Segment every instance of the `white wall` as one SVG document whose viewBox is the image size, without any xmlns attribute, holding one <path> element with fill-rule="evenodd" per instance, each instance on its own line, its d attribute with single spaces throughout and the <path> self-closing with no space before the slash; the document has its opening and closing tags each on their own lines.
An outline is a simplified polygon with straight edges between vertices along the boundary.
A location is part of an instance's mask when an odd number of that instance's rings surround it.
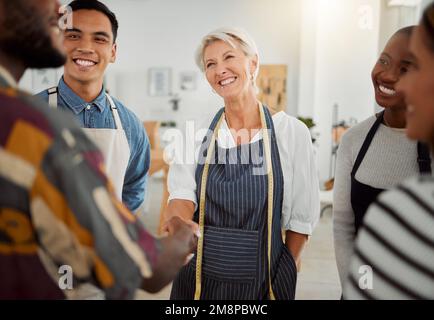
<svg viewBox="0 0 434 320">
<path fill-rule="evenodd" d="M 300 31 L 301 35 L 300 44 L 300 56 L 299 79 L 298 110 L 298 114 L 305 117 L 314 117 L 314 111 L 315 100 L 314 89 L 314 85 L 316 68 L 317 42 L 317 34 L 318 0 L 303 0 L 303 3 L 301 13 L 301 22 Z"/>
<path fill-rule="evenodd" d="M 182 123 L 182 119 L 196 119 L 204 114 L 213 113 L 222 106 L 222 100 L 212 93 L 208 84 L 194 63 L 194 52 L 202 37 L 211 30 L 223 26 L 239 26 L 248 31 L 256 41 L 259 49 L 262 63 L 289 64 L 288 93 L 288 111 L 292 113 L 296 111 L 298 79 L 298 70 L 299 0 L 273 0 L 271 6 L 269 0 L 222 0 L 218 1 L 204 0 L 160 0 L 132 1 L 106 0 L 107 4 L 118 16 L 120 22 L 118 62 L 111 67 L 108 84 L 115 82 L 114 92 L 143 119 L 169 120 L 176 118 Z M 175 114 L 171 109 L 167 97 L 149 97 L 147 93 L 147 70 L 152 67 L 172 67 L 173 83 L 173 92 L 180 95 L 180 110 Z M 178 78 L 181 71 L 195 71 L 198 75 L 198 89 L 191 92 L 180 92 Z"/>
<path fill-rule="evenodd" d="M 287 88 L 288 103 L 287 112 L 293 115 L 312 116 L 318 125 L 316 129 L 320 134 L 318 144 L 318 159 L 321 179 L 327 179 L 329 174 L 333 104 L 339 104 L 339 121 L 354 118 L 361 122 L 375 111 L 374 95 L 370 77 L 370 73 L 384 42 L 398 27 L 414 18 L 409 10 L 385 7 L 386 0 L 148 0 L 104 0 L 106 4 L 116 13 L 120 22 L 117 62 L 108 69 L 106 82 L 112 94 L 119 98 L 143 120 L 176 120 L 181 128 L 185 120 L 198 118 L 213 113 L 222 106 L 222 101 L 215 95 L 194 63 L 194 52 L 202 36 L 214 28 L 231 25 L 242 27 L 252 34 L 258 45 L 262 64 L 285 64 L 289 66 Z M 172 111 L 169 103 L 170 97 L 149 97 L 148 92 L 148 70 L 153 67 L 171 67 L 173 76 L 172 91 L 181 97 L 179 112 Z M 184 71 L 198 72 L 197 90 L 189 92 L 179 90 L 179 73 Z M 27 89 L 32 89 L 32 77 L 28 72 L 21 83 Z"/>
<path fill-rule="evenodd" d="M 380 0 L 380 25 L 379 48 L 380 52 L 386 44 L 389 38 L 399 29 L 406 26 L 414 25 L 418 24 L 422 13 L 424 9 L 433 0 L 408 0 L 409 4 L 405 6 L 390 6 L 390 0 Z"/>
<path fill-rule="evenodd" d="M 422 0 L 420 6 L 419 5 L 418 15 L 418 19 L 420 19 L 422 13 L 425 8 L 431 3 L 432 3 L 432 0 Z"/>
<path fill-rule="evenodd" d="M 259 49 L 261 62 L 265 64 L 287 64 L 289 68 L 287 85 L 288 107 L 287 111 L 294 115 L 297 110 L 299 54 L 299 32 L 301 0 L 168 0 L 104 0 L 110 9 L 116 13 L 120 24 L 118 43 L 118 60 L 108 69 L 106 82 L 111 93 L 122 101 L 143 120 L 177 120 L 180 124 L 186 119 L 197 119 L 204 115 L 213 113 L 222 106 L 222 101 L 211 90 L 205 79 L 194 63 L 194 53 L 202 37 L 211 30 L 223 26 L 238 26 L 248 31 L 256 41 Z M 170 67 L 172 71 L 172 93 L 178 93 L 181 99 L 179 112 L 172 111 L 169 103 L 170 97 L 149 97 L 148 92 L 148 69 L 154 67 Z M 189 92 L 179 90 L 179 72 L 192 71 L 197 72 L 197 90 Z M 29 72 L 21 83 L 23 87 L 35 91 L 32 87 L 31 76 Z"/>
<path fill-rule="evenodd" d="M 370 74 L 377 57 L 378 47 L 379 13 L 379 0 L 309 0 L 303 2 L 303 16 L 306 20 L 302 22 L 301 36 L 302 40 L 300 49 L 302 53 L 300 61 L 301 76 L 299 92 L 300 110 L 301 114 L 313 116 L 314 120 L 317 124 L 316 130 L 319 134 L 318 145 L 318 160 L 320 177 L 321 181 L 329 178 L 332 141 L 331 136 L 333 108 L 334 103 L 339 105 L 339 120 L 348 120 L 354 118 L 360 121 L 372 115 L 374 111 L 374 95 L 371 83 Z"/>
<path fill-rule="evenodd" d="M 202 36 L 214 28 L 226 25 L 240 26 L 250 32 L 259 46 L 262 64 L 287 64 L 289 68 L 287 87 L 288 104 L 287 111 L 293 115 L 311 116 L 315 118 L 320 133 L 319 146 L 320 177 L 327 178 L 330 155 L 332 105 L 339 103 L 341 118 L 355 117 L 360 120 L 370 115 L 373 110 L 373 98 L 369 76 L 378 48 L 378 0 L 219 0 L 104 0 L 106 4 L 117 14 L 120 24 L 117 62 L 107 71 L 107 84 L 112 94 L 120 99 L 143 120 L 175 120 L 181 125 L 188 119 L 197 119 L 204 115 L 213 113 L 222 105 L 222 101 L 213 93 L 194 63 L 194 52 Z M 149 97 L 147 73 L 150 67 L 171 67 L 173 77 L 173 92 L 180 94 L 180 111 L 173 112 L 169 103 L 170 97 Z M 190 92 L 179 91 L 178 76 L 181 71 L 194 71 L 198 73 L 197 90 Z M 360 6 L 370 4 L 374 15 L 372 30 L 361 30 L 358 25 Z M 22 84 L 32 87 L 27 74 Z"/>
<path fill-rule="evenodd" d="M 381 0 L 380 12 L 381 16 L 380 19 L 380 28 L 379 47 L 379 51 L 382 51 L 388 40 L 397 30 L 403 27 L 417 24 L 419 19 L 418 15 L 419 15 L 420 8 L 416 6 L 412 7 L 408 6 L 389 6 L 386 0 Z"/>
</svg>

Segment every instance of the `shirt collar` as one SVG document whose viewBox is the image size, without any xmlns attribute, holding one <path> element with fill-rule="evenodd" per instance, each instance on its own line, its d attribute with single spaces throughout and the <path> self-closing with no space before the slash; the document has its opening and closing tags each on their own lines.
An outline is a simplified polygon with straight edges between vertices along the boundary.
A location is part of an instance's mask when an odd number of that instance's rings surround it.
<svg viewBox="0 0 434 320">
<path fill-rule="evenodd" d="M 17 87 L 17 83 L 11 74 L 7 69 L 0 65 L 0 76 L 7 85 L 11 87 L 15 88 Z"/>
<path fill-rule="evenodd" d="M 64 100 L 68 107 L 72 109 L 75 114 L 79 114 L 81 112 L 90 104 L 96 105 L 100 112 L 103 112 L 106 107 L 110 107 L 109 102 L 106 96 L 105 88 L 103 87 L 99 95 L 93 101 L 89 103 L 85 101 L 74 92 L 65 82 L 63 77 L 59 80 L 58 90 L 59 94 Z"/>
</svg>

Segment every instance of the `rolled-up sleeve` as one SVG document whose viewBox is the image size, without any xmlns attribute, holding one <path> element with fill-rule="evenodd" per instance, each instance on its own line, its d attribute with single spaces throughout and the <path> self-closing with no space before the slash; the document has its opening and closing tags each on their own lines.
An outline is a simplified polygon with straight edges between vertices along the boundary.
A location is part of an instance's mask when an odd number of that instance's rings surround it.
<svg viewBox="0 0 434 320">
<path fill-rule="evenodd" d="M 188 200 L 193 202 L 197 207 L 196 186 L 195 175 L 195 171 L 196 165 L 192 164 L 172 164 L 170 167 L 168 177 L 168 181 L 169 201 L 175 199 Z"/>
<path fill-rule="evenodd" d="M 163 140 L 171 142 L 165 147 L 165 158 L 171 163 L 168 174 L 168 186 L 169 196 L 168 201 L 176 199 L 192 201 L 195 205 L 195 211 L 198 205 L 197 194 L 197 186 L 195 176 L 198 159 L 198 154 L 204 138 L 208 130 L 212 118 L 206 118 L 198 122 L 198 126 L 195 127 L 194 134 L 186 136 L 168 132 L 163 138 Z"/>
<path fill-rule="evenodd" d="M 282 229 L 287 230 L 303 234 L 311 235 L 319 219 L 320 206 L 319 197 L 319 186 L 317 168 L 315 161 L 310 132 L 305 125 L 295 118 L 290 118 L 286 125 L 278 134 L 283 134 L 285 137 L 279 148 L 281 155 L 281 161 L 284 174 L 284 196 L 282 212 Z"/>
</svg>

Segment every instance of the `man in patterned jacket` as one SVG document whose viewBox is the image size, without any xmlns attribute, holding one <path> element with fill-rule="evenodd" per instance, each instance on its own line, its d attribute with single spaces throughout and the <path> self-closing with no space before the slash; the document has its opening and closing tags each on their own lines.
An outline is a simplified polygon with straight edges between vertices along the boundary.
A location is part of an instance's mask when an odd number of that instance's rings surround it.
<svg viewBox="0 0 434 320">
<path fill-rule="evenodd" d="M 0 0 L 0 299 L 54 299 L 74 297 L 74 289 L 82 283 L 92 283 L 103 290 L 107 298 L 118 299 L 132 298 L 136 288 L 156 292 L 173 279 L 188 255 L 194 248 L 194 238 L 192 229 L 179 220 L 172 220 L 169 227 L 171 236 L 158 240 L 149 234 L 123 204 L 117 201 L 111 184 L 104 174 L 101 154 L 69 116 L 52 109 L 16 88 L 17 82 L 27 68 L 45 68 L 62 66 L 65 60 L 58 24 L 59 3 L 55 0 Z M 64 271 L 72 277 L 72 287 L 61 282 Z"/>
</svg>

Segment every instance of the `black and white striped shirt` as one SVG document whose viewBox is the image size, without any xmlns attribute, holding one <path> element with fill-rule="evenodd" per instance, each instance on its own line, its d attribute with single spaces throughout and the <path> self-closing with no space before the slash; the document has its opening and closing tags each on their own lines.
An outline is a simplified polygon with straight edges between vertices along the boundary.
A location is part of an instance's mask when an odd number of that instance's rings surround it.
<svg viewBox="0 0 434 320">
<path fill-rule="evenodd" d="M 434 178 L 430 176 L 411 178 L 396 189 L 383 193 L 379 198 L 369 209 L 364 221 L 364 225 L 359 234 L 350 267 L 349 277 L 344 287 L 344 299 L 434 299 Z"/>
</svg>

